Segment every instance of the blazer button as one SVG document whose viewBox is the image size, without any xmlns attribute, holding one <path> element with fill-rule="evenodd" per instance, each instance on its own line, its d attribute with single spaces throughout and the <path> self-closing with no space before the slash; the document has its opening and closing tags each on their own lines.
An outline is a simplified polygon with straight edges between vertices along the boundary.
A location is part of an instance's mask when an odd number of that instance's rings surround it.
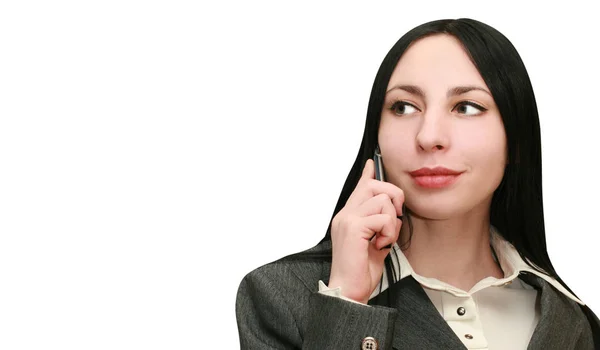
<svg viewBox="0 0 600 350">
<path fill-rule="evenodd" d="M 378 350 L 378 343 L 375 338 L 371 337 L 365 337 L 362 342 L 362 346 L 361 349 L 364 350 Z"/>
</svg>

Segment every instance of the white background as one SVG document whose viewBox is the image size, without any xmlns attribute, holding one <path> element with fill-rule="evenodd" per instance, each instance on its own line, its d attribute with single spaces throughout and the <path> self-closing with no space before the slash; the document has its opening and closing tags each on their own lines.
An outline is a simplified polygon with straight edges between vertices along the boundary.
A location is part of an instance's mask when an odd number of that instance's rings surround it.
<svg viewBox="0 0 600 350">
<path fill-rule="evenodd" d="M 247 272 L 279 257 L 314 246 L 322 237 L 361 140 L 371 86 L 382 59 L 398 38 L 415 26 L 434 19 L 470 17 L 494 26 L 512 41 L 528 68 L 538 103 L 542 129 L 544 196 L 548 249 L 556 269 L 576 294 L 600 314 L 600 287 L 597 279 L 598 225 L 598 83 L 600 79 L 597 14 L 591 7 L 571 0 L 568 7 L 528 7 L 528 2 L 458 2 L 416 5 L 406 1 L 372 2 L 360 6 L 342 2 L 219 2 L 218 6 L 192 1 L 12 1 L 0 6 L 0 349 L 198 349 L 217 344 L 224 349 L 239 348 L 234 309 L 237 286 Z"/>
</svg>

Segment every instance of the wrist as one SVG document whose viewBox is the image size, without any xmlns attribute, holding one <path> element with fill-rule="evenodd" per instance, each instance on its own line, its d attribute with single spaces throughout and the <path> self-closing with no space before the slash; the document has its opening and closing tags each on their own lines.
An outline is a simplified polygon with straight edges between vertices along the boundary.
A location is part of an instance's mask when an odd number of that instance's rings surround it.
<svg viewBox="0 0 600 350">
<path fill-rule="evenodd" d="M 368 296 L 366 297 L 358 297 L 344 292 L 344 289 L 340 283 L 332 282 L 330 281 L 326 287 L 324 284 L 320 285 L 319 292 L 325 292 L 329 295 L 338 297 L 353 302 L 362 304 L 367 305 L 369 300 Z"/>
</svg>

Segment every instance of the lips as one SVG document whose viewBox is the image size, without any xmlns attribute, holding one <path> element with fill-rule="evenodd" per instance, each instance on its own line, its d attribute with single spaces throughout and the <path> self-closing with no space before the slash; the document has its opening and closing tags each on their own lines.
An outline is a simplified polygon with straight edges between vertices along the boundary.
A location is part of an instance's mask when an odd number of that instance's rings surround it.
<svg viewBox="0 0 600 350">
<path fill-rule="evenodd" d="M 421 176 L 426 176 L 447 175 L 458 175 L 462 173 L 462 172 L 442 167 L 428 168 L 425 167 L 411 172 L 409 174 L 414 177 Z"/>
<path fill-rule="evenodd" d="M 413 171 L 409 173 L 413 178 L 416 184 L 422 187 L 427 188 L 442 188 L 450 185 L 456 181 L 459 176 L 462 172 L 442 167 L 437 167 L 433 168 L 423 168 Z"/>
</svg>

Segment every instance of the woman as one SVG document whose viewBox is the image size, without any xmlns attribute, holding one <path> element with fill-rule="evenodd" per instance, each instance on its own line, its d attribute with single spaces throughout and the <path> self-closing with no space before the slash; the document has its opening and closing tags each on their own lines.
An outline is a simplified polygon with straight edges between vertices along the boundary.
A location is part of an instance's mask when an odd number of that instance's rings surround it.
<svg viewBox="0 0 600 350">
<path fill-rule="evenodd" d="M 318 246 L 258 268 L 245 276 L 238 290 L 236 309 L 241 348 L 246 349 L 326 349 L 589 349 L 600 348 L 600 320 L 568 288 L 554 270 L 546 249 L 542 200 L 540 127 L 534 95 L 525 67 L 511 42 L 490 26 L 471 19 L 432 21 L 407 32 L 390 50 L 377 73 L 369 101 L 365 131 L 359 153 L 345 183 L 326 234 Z M 376 152 L 381 156 L 385 181 L 377 181 L 373 157 Z"/>
</svg>

